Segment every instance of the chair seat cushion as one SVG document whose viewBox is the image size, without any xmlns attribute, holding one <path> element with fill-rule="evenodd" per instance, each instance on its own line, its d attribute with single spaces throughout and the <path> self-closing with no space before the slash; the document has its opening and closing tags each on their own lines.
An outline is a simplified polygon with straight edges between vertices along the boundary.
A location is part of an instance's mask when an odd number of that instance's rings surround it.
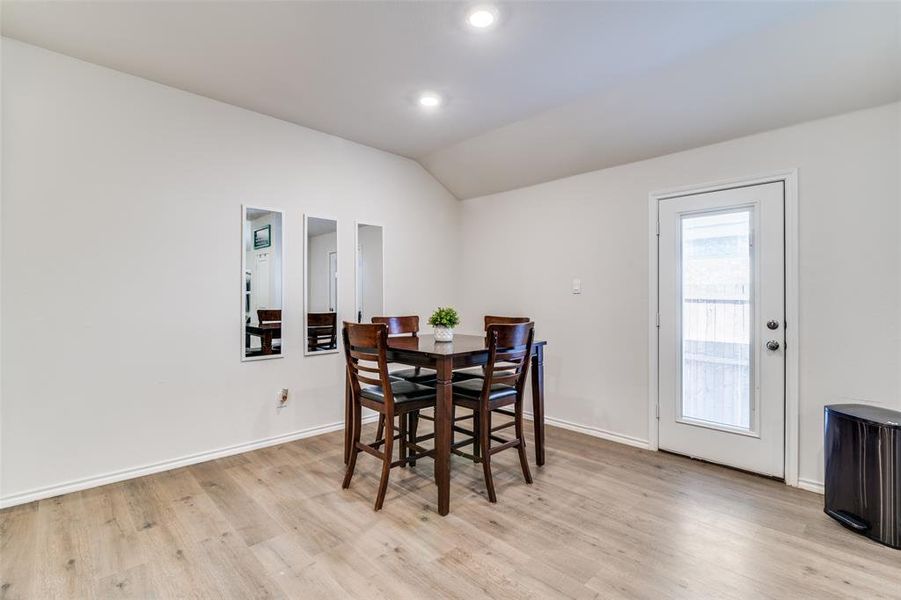
<svg viewBox="0 0 901 600">
<path fill-rule="evenodd" d="M 390 382 L 395 403 L 423 400 L 435 397 L 436 392 L 435 389 L 427 386 L 403 380 L 399 380 Z M 384 391 L 381 386 L 373 386 L 361 389 L 361 395 L 371 400 L 379 402 L 384 402 Z"/>
<path fill-rule="evenodd" d="M 460 369 L 454 372 L 454 377 L 460 376 L 461 379 L 471 379 L 474 377 L 485 378 L 485 370 L 481 367 L 470 367 L 467 369 Z M 494 373 L 495 377 L 508 377 L 514 374 L 512 369 L 509 371 L 495 371 Z"/>
<path fill-rule="evenodd" d="M 390 376 L 410 381 L 421 383 L 423 382 L 436 380 L 437 374 L 435 370 L 424 368 L 419 368 L 417 373 L 417 368 L 406 368 L 390 372 Z"/>
<path fill-rule="evenodd" d="M 484 369 L 481 367 L 472 367 L 469 368 L 457 370 L 453 372 L 453 381 L 464 381 L 470 379 L 484 379 Z M 514 371 L 510 370 L 511 371 L 495 371 L 495 377 L 507 377 L 515 375 Z"/>
<path fill-rule="evenodd" d="M 462 396 L 470 398 L 477 399 L 481 397 L 484 379 L 470 379 L 464 381 L 453 383 L 453 392 Z M 516 395 L 516 389 L 512 386 L 501 384 L 492 384 L 489 396 L 489 400 L 496 400 L 507 397 L 511 397 Z"/>
<path fill-rule="evenodd" d="M 470 368 L 462 369 L 453 371 L 453 380 L 454 382 L 477 378 L 484 378 L 484 372 L 482 367 L 472 367 Z"/>
</svg>

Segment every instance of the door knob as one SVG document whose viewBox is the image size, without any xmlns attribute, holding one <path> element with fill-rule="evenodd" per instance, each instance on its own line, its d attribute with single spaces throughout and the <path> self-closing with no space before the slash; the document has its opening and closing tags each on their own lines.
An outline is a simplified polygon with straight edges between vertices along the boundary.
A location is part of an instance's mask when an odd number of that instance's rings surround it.
<svg viewBox="0 0 901 600">
<path fill-rule="evenodd" d="M 771 351 L 775 351 L 779 349 L 780 345 L 779 341 L 771 340 L 766 343 L 766 348 Z"/>
</svg>

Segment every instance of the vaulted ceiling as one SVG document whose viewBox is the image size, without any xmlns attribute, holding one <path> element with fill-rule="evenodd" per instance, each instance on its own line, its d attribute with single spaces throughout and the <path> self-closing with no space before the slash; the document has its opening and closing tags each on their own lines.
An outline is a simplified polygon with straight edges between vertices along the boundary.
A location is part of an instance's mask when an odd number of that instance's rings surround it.
<svg viewBox="0 0 901 600">
<path fill-rule="evenodd" d="M 495 2 L 500 21 L 491 31 L 474 31 L 464 21 L 471 4 L 456 2 L 107 2 L 16 0 L 3 2 L 3 34 L 32 44 L 416 159 L 458 197 L 467 198 L 651 157 L 842 112 L 901 99 L 901 3 L 721 2 Z M 446 100 L 440 108 L 426 111 L 416 104 L 421 90 L 437 91 Z"/>
</svg>

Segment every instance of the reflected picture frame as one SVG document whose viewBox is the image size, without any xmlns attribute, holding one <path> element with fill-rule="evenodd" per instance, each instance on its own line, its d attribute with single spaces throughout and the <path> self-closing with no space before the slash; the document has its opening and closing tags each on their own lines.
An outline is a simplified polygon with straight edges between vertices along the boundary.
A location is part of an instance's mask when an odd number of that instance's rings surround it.
<svg viewBox="0 0 901 600">
<path fill-rule="evenodd" d="M 271 225 L 267 225 L 253 231 L 253 245 L 254 249 L 259 249 L 266 248 L 271 246 Z"/>
</svg>

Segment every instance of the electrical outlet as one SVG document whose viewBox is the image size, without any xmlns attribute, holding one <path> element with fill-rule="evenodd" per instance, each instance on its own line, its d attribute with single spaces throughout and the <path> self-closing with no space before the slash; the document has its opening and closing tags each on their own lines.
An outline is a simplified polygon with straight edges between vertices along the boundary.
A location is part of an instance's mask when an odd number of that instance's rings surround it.
<svg viewBox="0 0 901 600">
<path fill-rule="evenodd" d="M 282 388 L 280 392 L 278 397 L 279 403 L 279 407 L 283 407 L 288 403 L 289 392 L 288 388 Z"/>
</svg>

